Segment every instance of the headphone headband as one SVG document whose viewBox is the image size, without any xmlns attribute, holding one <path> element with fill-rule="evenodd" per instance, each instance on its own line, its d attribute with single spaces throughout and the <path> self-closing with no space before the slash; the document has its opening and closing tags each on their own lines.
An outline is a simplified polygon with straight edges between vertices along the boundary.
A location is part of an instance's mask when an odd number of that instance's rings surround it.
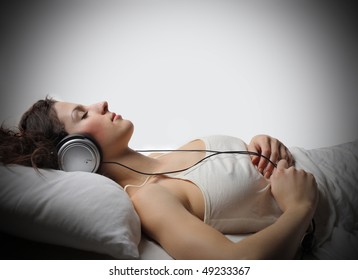
<svg viewBox="0 0 358 280">
<path fill-rule="evenodd" d="M 80 134 L 71 134 L 62 139 L 57 146 L 59 164 L 59 168 L 64 171 L 75 171 L 96 172 L 100 166 L 101 160 L 101 153 L 99 147 L 92 137 L 88 135 Z"/>
</svg>

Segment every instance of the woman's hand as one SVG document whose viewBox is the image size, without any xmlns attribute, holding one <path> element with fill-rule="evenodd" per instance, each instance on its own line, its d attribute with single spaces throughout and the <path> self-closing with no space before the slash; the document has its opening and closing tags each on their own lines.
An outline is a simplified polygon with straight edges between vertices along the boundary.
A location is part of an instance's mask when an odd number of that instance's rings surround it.
<svg viewBox="0 0 358 280">
<path fill-rule="evenodd" d="M 278 205 L 283 212 L 287 211 L 290 207 L 294 209 L 301 206 L 306 207 L 314 213 L 317 204 L 318 198 L 318 193 L 317 184 L 315 179 L 313 175 L 302 170 L 298 170 L 293 167 L 288 167 L 288 164 L 286 160 L 280 160 L 270 179 L 271 183 L 271 189 L 272 193 L 278 204 Z"/>
<path fill-rule="evenodd" d="M 270 159 L 273 163 L 277 163 L 279 160 L 284 159 L 288 162 L 288 166 L 292 166 L 294 164 L 294 160 L 291 153 L 285 145 L 277 139 L 266 135 L 258 135 L 253 137 L 248 146 L 248 150 L 251 151 L 256 152 Z M 263 157 L 256 156 L 252 156 L 252 163 L 258 168 L 259 172 L 267 178 L 269 178 L 273 172 L 274 166 L 273 164 Z"/>
</svg>

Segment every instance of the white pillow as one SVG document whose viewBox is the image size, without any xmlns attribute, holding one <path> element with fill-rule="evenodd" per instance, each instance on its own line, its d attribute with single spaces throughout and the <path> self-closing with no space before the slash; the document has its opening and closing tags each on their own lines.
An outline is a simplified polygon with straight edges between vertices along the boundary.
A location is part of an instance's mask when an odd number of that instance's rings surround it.
<svg viewBox="0 0 358 280">
<path fill-rule="evenodd" d="M 0 231 L 6 233 L 31 240 L 74 248 L 109 255 L 117 259 L 134 259 L 139 258 L 138 246 L 141 236 L 140 221 L 128 196 L 117 183 L 101 175 L 83 172 L 66 172 L 54 170 L 39 170 L 40 173 L 29 167 L 13 165 L 7 166 L 0 165 Z"/>
</svg>

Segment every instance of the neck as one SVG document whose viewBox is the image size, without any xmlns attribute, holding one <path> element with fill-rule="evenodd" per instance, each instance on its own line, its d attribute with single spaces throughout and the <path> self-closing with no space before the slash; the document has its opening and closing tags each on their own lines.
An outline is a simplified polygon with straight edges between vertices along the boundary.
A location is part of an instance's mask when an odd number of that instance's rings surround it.
<svg viewBox="0 0 358 280">
<path fill-rule="evenodd" d="M 101 166 L 100 173 L 105 176 L 110 178 L 115 181 L 123 187 L 130 184 L 133 185 L 139 185 L 144 182 L 148 175 L 141 174 L 131 170 L 121 165 L 124 165 L 136 170 L 147 173 L 153 172 L 158 168 L 159 164 L 158 160 L 144 155 L 137 152 L 129 148 L 119 155 L 104 158 Z"/>
</svg>

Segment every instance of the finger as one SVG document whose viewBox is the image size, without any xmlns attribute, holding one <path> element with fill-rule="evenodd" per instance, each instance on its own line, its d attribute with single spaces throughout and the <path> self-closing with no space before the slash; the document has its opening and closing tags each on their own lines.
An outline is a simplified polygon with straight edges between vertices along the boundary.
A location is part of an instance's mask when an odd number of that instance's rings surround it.
<svg viewBox="0 0 358 280">
<path fill-rule="evenodd" d="M 275 164 L 283 157 L 280 157 L 280 146 L 275 142 L 271 145 L 270 164 L 266 167 L 269 168 L 272 170 L 274 168 L 274 164 Z"/>
<path fill-rule="evenodd" d="M 269 164 L 268 165 L 264 171 L 264 174 L 265 178 L 270 178 L 270 177 L 272 174 L 274 170 L 275 166 L 271 163 Z"/>
<path fill-rule="evenodd" d="M 258 170 L 259 168 L 260 173 L 263 173 L 267 166 L 268 162 L 267 158 L 268 159 L 269 159 L 271 154 L 271 148 L 267 145 L 266 145 L 262 148 L 260 160 L 258 166 Z"/>
<path fill-rule="evenodd" d="M 248 146 L 248 151 L 253 152 L 259 154 L 259 151 L 254 144 L 250 143 Z M 250 155 L 252 163 L 255 165 L 258 165 L 260 158 L 258 155 Z"/>
<path fill-rule="evenodd" d="M 281 150 L 281 154 L 280 158 L 288 160 L 287 161 L 289 166 L 293 166 L 294 164 L 294 159 L 291 153 L 287 147 L 283 145 L 282 144 Z"/>
<path fill-rule="evenodd" d="M 277 165 L 277 170 L 281 170 L 286 169 L 289 167 L 287 160 L 283 159 L 279 161 Z"/>
<path fill-rule="evenodd" d="M 280 157 L 280 151 L 282 144 L 276 139 L 272 139 L 271 144 L 270 162 L 268 162 L 266 167 L 264 171 L 266 179 L 267 177 L 268 179 L 271 175 L 275 167 L 275 164 L 279 161 Z"/>
<path fill-rule="evenodd" d="M 258 151 L 260 154 L 261 155 L 259 160 L 258 167 L 259 171 L 263 174 L 264 171 L 268 163 L 268 160 L 266 159 L 269 159 L 271 154 L 271 147 L 270 138 L 264 138 L 260 143 L 257 147 L 258 147 Z"/>
<path fill-rule="evenodd" d="M 271 171 L 266 171 L 263 175 L 266 179 L 270 179 L 270 178 L 273 173 L 273 169 L 272 171 L 270 170 Z"/>
<path fill-rule="evenodd" d="M 288 162 L 289 166 L 293 166 L 295 163 L 294 157 L 293 156 L 291 152 L 287 149 L 288 157 Z"/>
<path fill-rule="evenodd" d="M 288 151 L 286 147 L 282 144 L 280 147 L 280 154 L 279 159 L 286 159 L 289 164 L 289 160 L 287 151 Z"/>
</svg>

